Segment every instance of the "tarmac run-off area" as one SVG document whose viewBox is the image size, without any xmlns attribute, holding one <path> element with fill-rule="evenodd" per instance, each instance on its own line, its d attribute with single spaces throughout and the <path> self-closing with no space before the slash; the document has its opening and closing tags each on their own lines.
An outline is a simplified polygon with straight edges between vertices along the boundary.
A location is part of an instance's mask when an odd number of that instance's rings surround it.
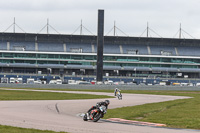
<svg viewBox="0 0 200 133">
<path fill-rule="evenodd" d="M 63 131 L 71 133 L 193 133 L 200 132 L 200 130 L 176 129 L 148 125 L 142 125 L 135 123 L 130 124 L 125 119 L 121 121 L 118 119 L 111 119 L 110 121 L 106 120 L 101 120 L 97 122 L 85 121 L 82 120 L 81 114 L 86 112 L 89 108 L 98 102 L 106 99 L 89 99 L 87 100 L 37 100 L 15 101 L 0 101 L 0 125 L 7 125 L 26 128 L 31 128 L 44 130 Z M 113 108 L 129 106 L 142 105 L 140 104 L 159 102 L 167 101 L 171 100 L 188 98 L 190 97 L 176 96 L 153 95 L 139 94 L 123 94 L 123 99 L 119 100 L 116 98 L 110 98 L 110 104 L 108 108 Z M 106 95 L 113 96 L 113 93 L 89 92 L 65 91 L 50 91 L 57 93 L 78 93 L 87 94 Z M 49 91 L 47 90 L 31 90 L 34 91 Z M 124 124 L 123 121 L 127 122 L 129 124 Z"/>
</svg>

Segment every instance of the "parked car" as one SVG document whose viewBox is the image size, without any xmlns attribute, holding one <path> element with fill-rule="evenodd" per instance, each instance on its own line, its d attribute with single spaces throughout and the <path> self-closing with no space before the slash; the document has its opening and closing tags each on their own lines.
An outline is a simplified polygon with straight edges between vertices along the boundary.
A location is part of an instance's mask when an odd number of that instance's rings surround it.
<svg viewBox="0 0 200 133">
<path fill-rule="evenodd" d="M 57 84 L 57 81 L 55 80 L 50 80 L 49 84 Z"/>
<path fill-rule="evenodd" d="M 37 80 L 33 82 L 35 83 L 33 84 L 42 84 L 41 80 Z"/>
<path fill-rule="evenodd" d="M 105 80 L 104 83 L 106 85 L 113 85 L 113 81 L 111 80 Z"/>
<path fill-rule="evenodd" d="M 171 84 L 174 86 L 180 86 L 180 83 L 175 83 L 177 82 Z"/>
<path fill-rule="evenodd" d="M 79 85 L 91 85 L 91 83 L 86 81 L 82 82 L 80 82 Z"/>
<path fill-rule="evenodd" d="M 196 86 L 200 86 L 200 83 L 196 83 Z"/>
</svg>

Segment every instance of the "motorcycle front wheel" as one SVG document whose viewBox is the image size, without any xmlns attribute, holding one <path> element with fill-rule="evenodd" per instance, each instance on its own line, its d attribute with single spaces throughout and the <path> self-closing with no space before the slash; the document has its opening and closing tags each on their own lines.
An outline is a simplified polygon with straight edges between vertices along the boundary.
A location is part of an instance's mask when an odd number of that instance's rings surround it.
<svg viewBox="0 0 200 133">
<path fill-rule="evenodd" d="M 83 120 L 85 121 L 89 120 L 87 119 L 87 115 L 86 113 L 83 117 Z"/>
<path fill-rule="evenodd" d="M 102 117 L 102 114 L 99 112 L 96 112 L 93 117 L 93 120 L 91 121 L 96 122 Z"/>
<path fill-rule="evenodd" d="M 121 100 L 122 100 L 122 95 L 117 95 L 118 99 Z"/>
</svg>

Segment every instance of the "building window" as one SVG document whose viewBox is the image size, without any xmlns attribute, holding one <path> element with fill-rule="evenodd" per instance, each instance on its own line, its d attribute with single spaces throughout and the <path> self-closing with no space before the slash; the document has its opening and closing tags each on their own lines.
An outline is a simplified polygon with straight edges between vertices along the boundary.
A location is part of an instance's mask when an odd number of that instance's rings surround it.
<svg viewBox="0 0 200 133">
<path fill-rule="evenodd" d="M 26 47 L 24 46 L 13 46 L 13 50 L 18 51 L 25 51 Z"/>
<path fill-rule="evenodd" d="M 160 51 L 161 55 L 169 56 L 172 55 L 172 52 L 164 51 L 162 50 Z"/>
<path fill-rule="evenodd" d="M 70 52 L 75 53 L 82 53 L 82 48 L 70 48 Z"/>
<path fill-rule="evenodd" d="M 139 53 L 139 51 L 137 50 L 127 50 L 127 54 L 129 54 L 138 55 Z"/>
</svg>

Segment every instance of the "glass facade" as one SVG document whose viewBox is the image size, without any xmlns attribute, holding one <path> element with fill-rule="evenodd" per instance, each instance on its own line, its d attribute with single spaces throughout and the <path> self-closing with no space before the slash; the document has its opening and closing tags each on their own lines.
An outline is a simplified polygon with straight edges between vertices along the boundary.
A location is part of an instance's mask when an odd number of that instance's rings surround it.
<svg viewBox="0 0 200 133">
<path fill-rule="evenodd" d="M 96 54 L 91 54 L 87 55 L 81 54 L 64 54 L 52 52 L 46 53 L 39 53 L 41 52 L 35 53 L 21 53 L 23 52 L 17 53 L 1 52 L 0 55 L 0 63 L 6 63 L 10 64 L 14 63 L 18 63 L 35 64 L 35 65 L 42 64 L 52 64 L 73 65 L 88 65 L 95 66 L 96 64 Z M 185 57 L 181 57 L 179 56 L 178 58 L 172 57 L 166 57 L 168 56 L 160 57 L 134 56 L 126 55 L 112 54 L 108 54 L 110 55 L 104 54 L 104 66 L 108 66 L 133 67 L 148 67 L 150 68 L 155 67 L 159 67 L 178 68 L 176 69 L 183 68 L 199 68 L 200 62 L 200 58 L 195 58 L 189 57 L 191 58 Z"/>
</svg>

